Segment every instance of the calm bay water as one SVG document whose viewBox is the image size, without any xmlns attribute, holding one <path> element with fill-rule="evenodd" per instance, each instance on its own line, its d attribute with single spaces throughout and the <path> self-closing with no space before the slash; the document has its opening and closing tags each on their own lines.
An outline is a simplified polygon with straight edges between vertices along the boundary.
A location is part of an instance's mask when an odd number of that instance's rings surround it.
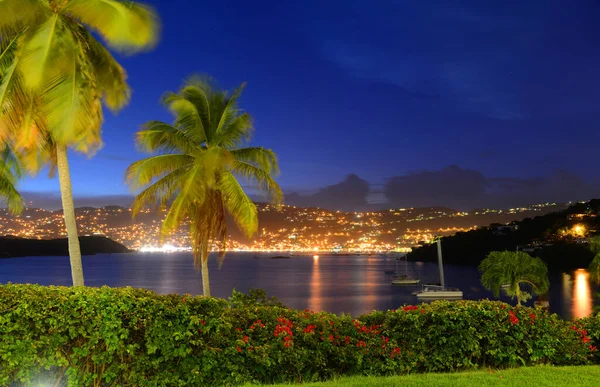
<svg viewBox="0 0 600 387">
<path fill-rule="evenodd" d="M 252 288 L 266 289 L 268 296 L 275 296 L 289 307 L 358 315 L 376 309 L 393 309 L 405 304 L 413 304 L 417 302 L 412 293 L 418 287 L 403 287 L 391 285 L 391 276 L 384 273 L 384 269 L 396 269 L 395 257 L 375 256 L 319 256 L 293 257 L 289 259 L 269 259 L 269 255 L 249 253 L 228 253 L 221 269 L 217 268 L 216 258 L 212 256 L 209 264 L 213 296 L 228 297 L 233 289 L 244 292 Z M 201 276 L 193 267 L 191 253 L 134 253 L 130 254 L 109 254 L 83 257 L 85 279 L 88 286 L 131 286 L 151 289 L 159 293 L 201 293 Z M 0 283 L 35 283 L 45 285 L 71 285 L 69 257 L 28 257 L 11 259 L 0 259 Z M 586 270 L 579 270 L 574 272 L 551 276 L 550 309 L 565 318 L 584 317 L 592 312 L 597 290 L 589 281 Z M 474 267 L 444 265 L 447 286 L 458 287 L 463 290 L 465 299 L 494 298 L 480 284 L 478 270 Z M 439 282 L 437 265 L 431 263 L 409 262 L 408 271 L 411 276 L 421 279 L 422 283 Z M 400 270 L 404 271 L 404 262 L 400 262 Z"/>
</svg>

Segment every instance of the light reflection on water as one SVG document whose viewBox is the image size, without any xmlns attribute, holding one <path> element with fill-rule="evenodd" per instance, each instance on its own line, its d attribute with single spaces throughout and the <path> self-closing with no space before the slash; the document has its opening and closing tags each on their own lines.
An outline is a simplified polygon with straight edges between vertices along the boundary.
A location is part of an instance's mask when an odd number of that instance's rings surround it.
<svg viewBox="0 0 600 387">
<path fill-rule="evenodd" d="M 218 297 L 229 297 L 233 289 L 244 292 L 252 288 L 264 288 L 269 296 L 275 296 L 288 306 L 299 309 L 324 310 L 336 313 L 362 314 L 375 309 L 393 309 L 405 304 L 415 304 L 418 300 L 411 294 L 417 287 L 391 286 L 391 277 L 383 272 L 387 269 L 396 269 L 395 257 L 364 256 L 334 257 L 325 255 L 300 257 L 295 256 L 290 259 L 269 259 L 270 254 L 261 254 L 233 253 L 227 255 L 221 270 L 217 268 L 216 258 L 209 261 L 212 293 Z M 83 258 L 86 286 L 132 286 L 152 289 L 160 293 L 184 293 L 199 294 L 201 290 L 201 275 L 194 270 L 192 256 L 187 253 L 149 253 L 143 254 L 120 254 L 89 256 Z M 31 257 L 19 259 L 0 259 L 0 282 L 31 283 L 62 285 L 70 285 L 70 271 L 68 257 Z M 586 270 L 580 270 L 551 277 L 550 309 L 565 318 L 576 318 L 588 315 L 593 311 L 594 293 Z M 447 286 L 462 288 L 465 299 L 476 299 L 493 298 L 492 294 L 482 288 L 478 268 L 469 266 L 444 265 Z M 408 262 L 408 273 L 412 277 L 421 279 L 422 284 L 439 282 L 437 265 L 432 263 Z M 504 301 L 511 302 L 506 297 L 500 297 Z"/>
<path fill-rule="evenodd" d="M 574 292 L 572 302 L 572 318 L 580 318 L 588 316 L 592 313 L 592 300 L 591 289 L 589 281 L 589 274 L 585 269 L 580 269 L 575 272 L 575 281 Z"/>
</svg>

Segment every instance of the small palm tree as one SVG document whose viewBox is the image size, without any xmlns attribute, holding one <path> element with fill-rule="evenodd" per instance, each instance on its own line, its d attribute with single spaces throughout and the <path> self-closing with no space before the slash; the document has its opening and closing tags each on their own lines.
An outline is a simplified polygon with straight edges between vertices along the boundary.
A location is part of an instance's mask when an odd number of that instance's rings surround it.
<svg viewBox="0 0 600 387">
<path fill-rule="evenodd" d="M 9 147 L 6 147 L 0 154 L 0 196 L 9 209 L 13 214 L 17 214 L 22 211 L 24 203 L 23 199 L 15 187 L 17 180 L 22 177 L 22 168 L 17 157 Z"/>
<path fill-rule="evenodd" d="M 102 102 L 115 112 L 128 103 L 130 95 L 125 72 L 110 53 L 89 31 L 95 31 L 114 49 L 130 52 L 151 46 L 156 40 L 157 24 L 154 12 L 145 6 L 122 0 L 0 0 L 0 138 L 10 141 L 29 172 L 35 175 L 45 164 L 58 171 L 65 224 L 68 236 L 73 285 L 83 287 L 84 281 L 67 154 L 67 149 L 71 148 L 90 155 L 101 146 Z"/>
<path fill-rule="evenodd" d="M 193 77 L 187 81 L 178 93 L 168 93 L 163 100 L 165 105 L 175 116 L 174 125 L 156 121 L 149 122 L 137 134 L 136 142 L 141 149 L 155 155 L 134 163 L 127 169 L 126 179 L 135 190 L 141 189 L 134 202 L 133 209 L 134 216 L 144 207 L 158 205 L 169 207 L 162 225 L 162 234 L 166 235 L 188 222 L 195 264 L 202 272 L 203 295 L 210 296 L 210 288 L 208 270 L 208 254 L 213 242 L 219 242 L 223 259 L 227 233 L 226 212 L 230 215 L 239 228 L 248 236 L 252 236 L 258 229 L 258 216 L 256 206 L 244 191 L 238 177 L 258 185 L 276 204 L 282 201 L 282 191 L 271 175 L 278 171 L 277 158 L 273 151 L 259 147 L 238 147 L 250 140 L 253 127 L 250 116 L 238 107 L 237 101 L 245 85 L 242 85 L 231 94 L 221 90 L 208 77 Z"/>
<path fill-rule="evenodd" d="M 588 268 L 588 272 L 590 273 L 590 278 L 597 283 L 600 283 L 600 237 L 596 237 L 591 239 L 589 245 L 590 249 L 595 255 Z"/>
<path fill-rule="evenodd" d="M 507 295 L 513 298 L 517 297 L 517 304 L 521 306 L 521 302 L 525 302 L 532 296 L 528 293 L 521 289 L 521 284 L 527 284 L 531 286 L 533 293 L 538 294 L 543 294 L 547 292 L 549 287 L 548 273 L 546 265 L 541 259 L 532 257 L 528 254 L 523 252 L 499 251 L 493 251 L 479 264 L 479 269 L 482 274 L 482 283 L 485 288 L 493 292 L 494 296 L 498 297 L 502 288 Z"/>
</svg>

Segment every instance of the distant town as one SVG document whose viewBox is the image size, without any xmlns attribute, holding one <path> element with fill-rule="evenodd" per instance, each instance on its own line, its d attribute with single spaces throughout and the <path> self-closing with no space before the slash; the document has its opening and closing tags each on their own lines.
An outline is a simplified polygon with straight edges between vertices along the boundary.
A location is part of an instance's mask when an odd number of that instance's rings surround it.
<svg viewBox="0 0 600 387">
<path fill-rule="evenodd" d="M 495 223 L 502 224 L 565 209 L 571 204 L 546 203 L 504 210 L 494 209 L 481 209 L 465 212 L 440 207 L 422 208 L 404 208 L 373 212 L 344 212 L 313 208 L 301 208 L 287 205 L 275 206 L 267 204 L 259 204 L 260 231 L 250 241 L 237 231 L 236 227 L 230 222 L 227 249 L 231 251 L 281 251 L 304 252 L 324 251 L 351 252 L 405 252 L 429 242 L 436 236 L 447 236 Z M 184 250 L 190 247 L 186 224 L 177 232 L 164 238 L 160 234 L 161 222 L 167 212 L 159 210 L 142 212 L 132 219 L 132 209 L 114 206 L 98 208 L 86 207 L 75 209 L 80 235 L 102 235 L 121 243 L 133 250 L 152 251 Z M 28 208 L 19 216 L 10 215 L 7 210 L 0 210 L 0 234 L 26 238 L 47 239 L 66 237 L 61 211 L 52 211 L 36 208 Z M 219 245 L 213 248 L 219 250 Z"/>
</svg>

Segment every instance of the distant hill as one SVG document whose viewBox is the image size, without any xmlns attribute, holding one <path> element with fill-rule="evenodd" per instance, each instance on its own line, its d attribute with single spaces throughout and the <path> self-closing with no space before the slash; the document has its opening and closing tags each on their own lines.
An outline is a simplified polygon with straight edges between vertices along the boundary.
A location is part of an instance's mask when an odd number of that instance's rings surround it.
<svg viewBox="0 0 600 387">
<path fill-rule="evenodd" d="M 0 258 L 6 258 L 30 256 L 68 256 L 68 245 L 67 238 L 43 240 L 22 238 L 10 236 L 0 237 Z M 112 253 L 123 253 L 132 251 L 123 245 L 108 238 L 101 236 L 84 236 L 79 237 L 82 255 L 88 255 Z"/>
<path fill-rule="evenodd" d="M 493 224 L 489 226 L 466 232 L 459 232 L 451 236 L 442 237 L 442 247 L 444 263 L 454 264 L 477 265 L 482 261 L 489 252 L 505 250 L 523 250 L 546 261 L 550 270 L 568 270 L 587 267 L 593 256 L 587 247 L 586 237 L 597 235 L 600 231 L 600 199 L 574 205 L 565 210 L 551 213 L 506 224 Z M 409 256 L 409 260 L 435 262 L 437 258 L 437 252 L 435 244 L 428 244 L 412 250 Z M 572 230 L 580 231 L 579 235 Z"/>
</svg>

